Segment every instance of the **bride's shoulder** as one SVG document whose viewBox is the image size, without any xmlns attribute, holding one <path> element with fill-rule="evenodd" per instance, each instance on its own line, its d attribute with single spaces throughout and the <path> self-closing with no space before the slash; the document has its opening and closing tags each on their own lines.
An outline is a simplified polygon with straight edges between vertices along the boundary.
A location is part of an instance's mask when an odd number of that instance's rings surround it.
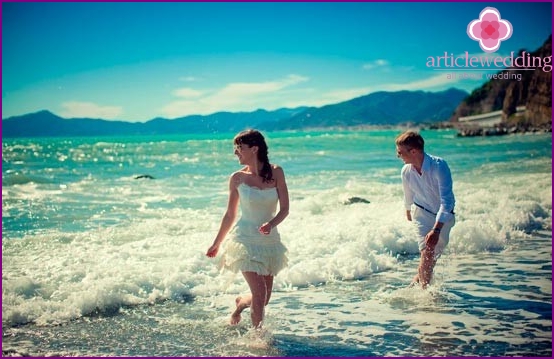
<svg viewBox="0 0 554 359">
<path fill-rule="evenodd" d="M 230 183 L 235 187 L 243 183 L 246 175 L 246 167 L 242 169 L 235 172 L 231 174 L 230 179 Z"/>
<path fill-rule="evenodd" d="M 273 177 L 277 179 L 278 180 L 285 177 L 284 172 L 284 171 L 282 167 L 278 165 L 274 164 L 272 164 L 272 167 Z"/>
</svg>

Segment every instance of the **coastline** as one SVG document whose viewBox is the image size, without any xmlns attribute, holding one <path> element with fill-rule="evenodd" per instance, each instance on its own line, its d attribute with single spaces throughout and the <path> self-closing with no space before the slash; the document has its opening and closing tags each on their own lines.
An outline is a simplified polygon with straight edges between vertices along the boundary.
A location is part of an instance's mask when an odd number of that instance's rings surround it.
<svg viewBox="0 0 554 359">
<path fill-rule="evenodd" d="M 405 131 L 407 129 L 428 130 L 457 130 L 457 137 L 471 137 L 494 136 L 517 134 L 544 133 L 552 133 L 552 128 L 545 125 L 541 126 L 537 126 L 515 125 L 510 127 L 502 125 L 493 127 L 478 126 L 464 127 L 448 122 L 448 123 L 441 122 L 432 124 L 423 124 L 409 123 L 394 125 L 366 125 L 344 126 L 318 127 L 313 127 L 296 130 L 283 130 L 283 132 L 315 132 L 334 131 L 338 132 L 357 131 L 368 131 L 391 130 Z"/>
<path fill-rule="evenodd" d="M 493 136 L 497 136 L 513 134 L 541 133 L 547 133 L 552 132 L 552 128 L 545 126 L 527 126 L 517 125 L 510 127 L 505 126 L 485 127 L 478 126 L 466 127 L 459 127 L 457 137 Z"/>
</svg>

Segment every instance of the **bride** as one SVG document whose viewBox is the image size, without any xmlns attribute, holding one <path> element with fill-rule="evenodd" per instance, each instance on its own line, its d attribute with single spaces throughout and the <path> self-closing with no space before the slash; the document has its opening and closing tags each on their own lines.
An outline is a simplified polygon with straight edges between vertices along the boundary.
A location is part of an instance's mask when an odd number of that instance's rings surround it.
<svg viewBox="0 0 554 359">
<path fill-rule="evenodd" d="M 271 297 L 274 276 L 287 265 L 286 248 L 282 243 L 277 227 L 289 214 L 289 197 L 283 168 L 269 162 L 267 144 L 262 134 L 256 130 L 245 130 L 234 137 L 234 152 L 243 168 L 231 175 L 229 182 L 229 196 L 227 209 L 213 243 L 206 253 L 209 258 L 216 256 L 224 239 L 229 235 L 228 239 L 223 246 L 221 265 L 225 268 L 234 272 L 241 271 L 250 289 L 250 294 L 236 297 L 236 308 L 231 317 L 231 324 L 239 324 L 243 309 L 250 308 L 252 324 L 254 328 L 261 328 L 264 316 L 264 309 Z M 233 227 L 240 205 L 241 217 Z"/>
</svg>

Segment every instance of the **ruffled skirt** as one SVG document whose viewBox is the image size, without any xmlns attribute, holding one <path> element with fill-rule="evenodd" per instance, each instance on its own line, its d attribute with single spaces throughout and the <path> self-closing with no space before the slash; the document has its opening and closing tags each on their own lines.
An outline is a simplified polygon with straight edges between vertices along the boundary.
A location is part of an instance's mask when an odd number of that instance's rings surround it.
<svg viewBox="0 0 554 359">
<path fill-rule="evenodd" d="M 220 264 L 220 268 L 236 272 L 254 272 L 260 275 L 267 275 L 276 276 L 288 263 L 288 259 L 286 255 L 287 249 L 279 239 L 269 239 L 262 236 L 256 241 L 248 240 L 245 241 L 233 236 L 224 243 L 223 249 L 223 253 Z"/>
</svg>

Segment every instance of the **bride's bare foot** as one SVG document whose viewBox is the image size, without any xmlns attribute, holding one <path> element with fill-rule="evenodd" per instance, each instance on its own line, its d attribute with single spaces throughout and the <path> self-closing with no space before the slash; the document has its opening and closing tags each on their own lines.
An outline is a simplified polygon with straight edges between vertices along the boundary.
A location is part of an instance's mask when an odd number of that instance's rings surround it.
<svg viewBox="0 0 554 359">
<path fill-rule="evenodd" d="M 419 275 L 417 274 L 413 277 L 412 281 L 408 287 L 411 288 L 417 285 L 419 285 Z"/>
<path fill-rule="evenodd" d="M 232 325 L 237 325 L 241 320 L 241 315 L 242 311 L 248 307 L 249 307 L 249 305 L 243 298 L 239 296 L 240 297 L 237 297 L 235 301 L 236 303 L 236 308 L 234 312 L 232 313 L 230 323 Z"/>
</svg>

